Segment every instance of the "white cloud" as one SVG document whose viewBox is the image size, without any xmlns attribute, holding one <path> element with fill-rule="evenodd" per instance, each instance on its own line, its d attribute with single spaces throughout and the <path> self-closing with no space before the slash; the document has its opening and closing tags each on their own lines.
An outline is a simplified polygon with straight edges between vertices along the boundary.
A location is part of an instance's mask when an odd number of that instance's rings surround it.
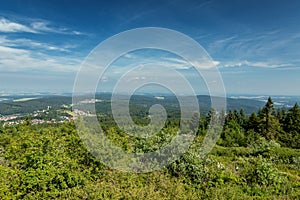
<svg viewBox="0 0 300 200">
<path fill-rule="evenodd" d="M 47 32 L 51 32 L 54 30 L 52 29 L 47 26 L 49 23 L 47 22 L 33 22 L 32 24 L 31 22 L 31 27 L 32 25 L 33 29 Z"/>
<path fill-rule="evenodd" d="M 175 63 L 187 64 L 187 61 L 183 60 L 185 59 L 170 57 L 167 57 L 163 58 L 164 60 L 169 61 Z"/>
<path fill-rule="evenodd" d="M 5 54 L 7 53 L 8 58 L 9 58 L 11 53 L 17 55 L 21 55 L 26 53 L 27 51 L 25 50 L 12 48 L 3 46 L 0 46 L 0 52 Z M 4 55 L 0 56 L 3 57 L 3 56 Z"/>
<path fill-rule="evenodd" d="M 274 63 L 266 61 L 262 62 L 262 61 L 257 62 L 253 61 L 252 62 L 245 60 L 243 61 L 234 62 L 230 62 L 220 63 L 219 66 L 222 67 L 237 67 L 248 66 L 253 67 L 270 68 L 277 68 L 284 67 L 293 66 L 292 64 L 280 63 Z"/>
<path fill-rule="evenodd" d="M 222 63 L 219 61 L 213 60 L 215 61 L 212 61 L 215 66 L 219 65 L 220 64 Z"/>
<path fill-rule="evenodd" d="M 84 33 L 77 31 L 73 31 L 71 32 L 75 35 L 84 35 Z"/>
<path fill-rule="evenodd" d="M 28 48 L 43 49 L 45 50 L 56 51 L 68 52 L 70 50 L 68 49 L 74 48 L 74 45 L 68 45 L 62 46 L 62 47 L 44 43 L 35 41 L 28 39 L 8 39 L 8 38 L 4 36 L 0 36 L 0 45 L 8 47 L 20 47 L 24 46 Z"/>
<path fill-rule="evenodd" d="M 177 57 L 150 57 L 137 56 L 133 54 L 127 54 L 123 56 L 126 58 L 131 58 L 134 60 L 130 62 L 120 62 L 113 63 L 112 68 L 110 69 L 113 73 L 117 74 L 125 72 L 133 68 L 134 67 L 143 65 L 147 66 L 148 65 L 158 66 L 170 68 L 176 70 L 188 70 L 194 67 L 195 67 L 201 70 L 208 70 L 213 69 L 218 65 L 221 63 L 218 61 L 211 60 L 199 61 L 193 61 L 189 62 L 181 58 Z"/>
<path fill-rule="evenodd" d="M 46 32 L 62 34 L 79 35 L 83 35 L 83 33 L 78 31 L 71 30 L 67 28 L 63 27 L 57 27 L 51 26 L 51 23 L 47 21 L 39 21 L 31 23 L 31 27 L 35 30 L 41 32 Z"/>
<path fill-rule="evenodd" d="M 48 32 L 61 33 L 65 33 L 63 32 L 67 29 L 61 28 L 57 28 L 49 27 L 50 23 L 46 21 L 37 21 L 39 22 L 35 22 L 31 23 L 32 28 L 39 31 L 44 32 Z"/>
<path fill-rule="evenodd" d="M 83 35 L 85 34 L 81 32 L 76 30 L 71 30 L 68 28 L 55 26 L 48 21 L 44 20 L 38 20 L 27 25 L 12 21 L 2 17 L 1 19 L 0 17 L 0 32 L 6 32 L 4 33 L 13 32 L 19 32 L 38 33 L 55 33 L 62 34 L 79 35 Z"/>
<path fill-rule="evenodd" d="M 225 45 L 227 45 L 233 41 L 233 40 L 237 38 L 237 36 L 231 36 L 229 37 L 220 39 L 215 41 L 210 44 L 210 48 L 224 48 Z"/>
<path fill-rule="evenodd" d="M 215 68 L 215 64 L 211 62 L 207 62 L 203 63 L 203 62 L 194 61 L 190 63 L 192 64 L 192 65 L 201 70 L 201 69 L 206 70 Z"/>
<path fill-rule="evenodd" d="M 177 69 L 188 69 L 192 66 L 196 67 L 200 69 L 209 69 L 216 68 L 214 67 L 220 64 L 220 62 L 219 61 L 211 60 L 213 61 L 208 60 L 204 62 L 194 61 L 190 62 L 190 63 L 186 61 L 185 60 L 180 58 L 167 57 L 163 59 L 170 63 L 169 64 L 169 65 L 173 66 Z M 167 66 L 168 63 L 166 63 Z"/>
<path fill-rule="evenodd" d="M 10 21 L 4 18 L 1 18 L 0 21 L 0 32 L 24 32 L 37 33 L 37 31 L 33 29 L 32 28 L 22 24 Z"/>
<path fill-rule="evenodd" d="M 130 58 L 128 59 L 135 58 L 137 57 L 132 54 L 128 53 L 124 54 L 126 55 L 122 55 L 126 58 Z"/>
<path fill-rule="evenodd" d="M 238 35 L 229 37 L 219 38 L 209 44 L 208 48 L 208 52 L 212 55 L 219 60 L 223 60 L 225 62 L 219 64 L 218 67 L 233 67 L 248 66 L 268 68 L 276 68 L 299 65 L 299 60 L 296 59 L 299 58 L 299 33 L 288 33 L 283 30 L 279 29 L 275 29 L 262 32 L 257 32 L 247 31 Z"/>
<path fill-rule="evenodd" d="M 73 58 L 67 57 L 57 57 L 35 52 L 34 51 L 15 48 L 10 47 L 0 46 L 0 71 L 5 72 L 29 71 L 34 71 L 39 70 L 37 71 L 60 72 L 76 72 L 81 61 L 81 60 Z"/>
</svg>

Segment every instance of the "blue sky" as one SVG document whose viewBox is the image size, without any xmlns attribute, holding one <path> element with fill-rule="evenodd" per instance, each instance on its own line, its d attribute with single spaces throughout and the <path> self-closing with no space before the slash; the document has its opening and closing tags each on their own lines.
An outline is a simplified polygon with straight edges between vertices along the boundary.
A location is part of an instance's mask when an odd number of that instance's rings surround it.
<svg viewBox="0 0 300 200">
<path fill-rule="evenodd" d="M 64 1 L 12 0 L 0 2 L 0 93 L 7 93 L 12 91 L 21 92 L 47 91 L 52 92 L 71 92 L 76 74 L 80 64 L 95 46 L 109 37 L 126 30 L 142 27 L 162 27 L 179 31 L 193 38 L 206 49 L 221 73 L 227 93 L 233 94 L 300 95 L 300 11 L 300 2 L 295 0 L 285 1 L 220 1 L 199 1 L 176 0 L 168 1 Z M 143 59 L 157 59 L 145 53 Z"/>
</svg>

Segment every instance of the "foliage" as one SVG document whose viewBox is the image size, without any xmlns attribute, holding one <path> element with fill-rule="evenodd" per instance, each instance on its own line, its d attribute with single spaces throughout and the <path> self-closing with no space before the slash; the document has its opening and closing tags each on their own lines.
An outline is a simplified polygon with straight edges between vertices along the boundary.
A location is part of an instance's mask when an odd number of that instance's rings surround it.
<svg viewBox="0 0 300 200">
<path fill-rule="evenodd" d="M 196 129 L 197 136 L 188 151 L 179 159 L 159 171 L 143 174 L 136 174 L 121 172 L 107 168 L 93 157 L 86 149 L 76 131 L 74 123 L 32 125 L 28 123 L 14 126 L 1 126 L 0 131 L 0 199 L 161 199 L 298 199 L 300 192 L 300 167 L 299 130 L 300 112 L 297 104 L 290 110 L 281 109 L 276 111 L 272 107 L 272 102 L 270 98 L 268 103 L 259 111 L 248 116 L 241 110 L 229 111 L 225 118 L 225 122 L 220 139 L 209 155 L 202 157 L 199 154 L 202 142 L 206 134 L 209 120 L 222 120 L 223 114 L 219 115 L 213 109 L 206 115 L 194 118 L 189 125 Z M 110 114 L 106 113 L 105 115 L 98 115 L 102 127 L 107 137 L 115 144 L 129 152 L 148 152 L 157 150 L 170 142 L 177 133 L 179 123 L 189 123 L 180 121 L 175 117 L 169 116 L 164 128 L 156 134 L 144 139 L 130 136 L 117 127 Z M 147 110 L 140 105 L 136 107 L 131 104 L 133 117 L 137 123 L 143 125 L 147 124 Z M 169 109 L 177 115 L 176 109 Z M 196 128 L 196 120 L 201 121 Z"/>
</svg>

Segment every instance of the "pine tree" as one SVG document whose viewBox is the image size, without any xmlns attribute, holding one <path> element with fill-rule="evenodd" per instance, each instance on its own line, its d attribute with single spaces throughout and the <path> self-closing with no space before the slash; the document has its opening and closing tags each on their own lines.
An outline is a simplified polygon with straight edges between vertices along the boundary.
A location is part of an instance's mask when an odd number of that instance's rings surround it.
<svg viewBox="0 0 300 200">
<path fill-rule="evenodd" d="M 261 131 L 263 136 L 267 139 L 275 139 L 276 136 L 277 138 L 278 133 L 280 130 L 280 124 L 278 120 L 274 115 L 275 115 L 275 110 L 273 104 L 274 104 L 271 98 L 272 97 L 269 97 L 266 104 L 262 109 L 260 113 L 259 112 Z"/>
<path fill-rule="evenodd" d="M 278 107 L 276 114 L 276 116 L 280 123 L 283 124 L 285 123 L 286 113 L 287 115 L 286 110 L 285 108 L 281 108 L 279 109 Z"/>
<path fill-rule="evenodd" d="M 243 108 L 241 108 L 240 111 L 240 117 L 243 123 L 245 123 L 246 119 L 246 115 Z"/>
<path fill-rule="evenodd" d="M 267 102 L 265 106 L 263 107 L 262 111 L 265 117 L 265 132 L 268 133 L 270 128 L 270 120 L 272 112 L 274 111 L 273 102 L 271 98 L 272 97 L 269 97 Z"/>
<path fill-rule="evenodd" d="M 198 113 L 194 113 L 194 114 L 192 118 L 190 123 L 190 127 L 191 131 L 196 132 L 194 133 L 198 132 L 200 119 L 200 115 Z"/>
<path fill-rule="evenodd" d="M 253 112 L 250 116 L 247 123 L 246 130 L 249 131 L 247 130 L 252 130 L 256 132 L 260 131 L 259 130 L 259 119 L 257 115 L 255 115 L 257 114 Z"/>
<path fill-rule="evenodd" d="M 287 115 L 285 122 L 285 130 L 288 132 L 292 131 L 296 131 L 296 132 L 300 133 L 300 109 L 297 103 L 296 103 L 293 108 L 290 109 Z"/>
<path fill-rule="evenodd" d="M 228 124 L 231 120 L 235 120 L 233 112 L 230 110 L 229 111 L 225 118 L 225 125 Z"/>
<path fill-rule="evenodd" d="M 218 118 L 216 110 L 213 108 L 211 108 L 206 117 L 206 127 L 208 127 L 210 125 L 214 126 L 214 125 L 218 124 L 219 121 Z"/>
<path fill-rule="evenodd" d="M 227 123 L 224 127 L 221 135 L 222 143 L 222 145 L 227 146 L 245 146 L 245 142 L 244 138 L 245 138 L 244 134 L 239 124 L 234 120 L 231 120 L 227 122 Z"/>
<path fill-rule="evenodd" d="M 283 131 L 280 133 L 279 138 L 280 140 L 285 146 L 295 148 L 300 148 L 300 109 L 297 103 L 296 103 L 293 108 L 292 108 L 287 112 L 283 123 Z"/>
</svg>

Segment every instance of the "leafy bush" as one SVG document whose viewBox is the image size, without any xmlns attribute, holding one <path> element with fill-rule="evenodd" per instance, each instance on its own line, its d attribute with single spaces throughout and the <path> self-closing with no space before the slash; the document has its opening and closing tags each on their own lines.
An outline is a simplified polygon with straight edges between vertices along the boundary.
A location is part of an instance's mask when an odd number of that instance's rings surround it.
<svg viewBox="0 0 300 200">
<path fill-rule="evenodd" d="M 261 155 L 257 157 L 253 157 L 246 159 L 242 159 L 239 163 L 239 168 L 240 168 L 242 172 L 242 176 L 244 176 L 247 183 L 248 184 L 253 186 L 258 185 L 261 187 L 274 186 L 278 186 L 284 182 L 284 177 L 277 168 L 273 166 L 273 164 L 269 162 L 264 158 Z"/>
<path fill-rule="evenodd" d="M 88 152 L 77 134 L 73 122 L 57 125 L 22 125 L 3 128 L 0 134 L 0 199 L 106 199 L 203 199 L 251 199 L 255 198 L 278 199 L 297 199 L 300 193 L 299 174 L 299 150 L 280 147 L 277 143 L 259 138 L 249 147 L 225 147 L 216 145 L 210 154 L 203 158 L 199 156 L 199 150 L 203 141 L 202 135 L 195 138 L 195 142 L 181 158 L 160 171 L 144 174 L 134 174 L 121 172 L 106 168 L 100 163 Z M 109 136 L 119 145 L 123 147 L 130 147 L 136 150 L 152 150 L 169 141 L 176 132 L 173 126 L 166 128 L 154 137 L 141 141 L 136 140 L 132 142 L 118 133 L 116 129 L 107 129 Z M 282 163 L 287 163 L 288 168 Z"/>
</svg>

